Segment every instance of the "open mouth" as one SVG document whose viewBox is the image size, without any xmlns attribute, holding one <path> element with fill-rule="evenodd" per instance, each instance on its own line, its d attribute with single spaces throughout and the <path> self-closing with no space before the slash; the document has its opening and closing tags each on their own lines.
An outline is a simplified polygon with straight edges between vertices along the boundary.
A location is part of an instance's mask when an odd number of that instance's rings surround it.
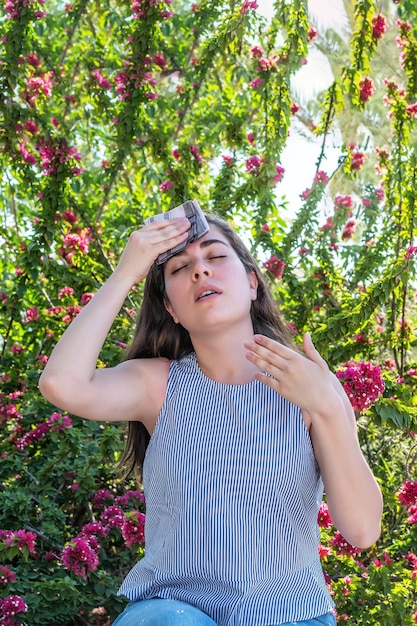
<svg viewBox="0 0 417 626">
<path fill-rule="evenodd" d="M 197 301 L 199 301 L 211 295 L 219 293 L 217 291 L 213 290 L 205 290 L 198 296 Z"/>
</svg>

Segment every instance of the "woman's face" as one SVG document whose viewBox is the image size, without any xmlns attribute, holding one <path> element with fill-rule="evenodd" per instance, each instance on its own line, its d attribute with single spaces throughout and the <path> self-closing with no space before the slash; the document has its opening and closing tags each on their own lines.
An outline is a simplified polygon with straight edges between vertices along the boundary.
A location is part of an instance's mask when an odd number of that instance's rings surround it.
<svg viewBox="0 0 417 626">
<path fill-rule="evenodd" d="M 181 323 L 191 334 L 204 332 L 209 329 L 222 328 L 239 323 L 251 324 L 250 315 L 251 302 L 256 299 L 258 281 L 254 273 L 247 273 L 241 261 L 225 235 L 217 227 L 212 225 L 208 233 L 188 246 L 184 250 L 167 261 L 164 271 L 167 300 L 164 304 L 176 323 Z"/>
</svg>

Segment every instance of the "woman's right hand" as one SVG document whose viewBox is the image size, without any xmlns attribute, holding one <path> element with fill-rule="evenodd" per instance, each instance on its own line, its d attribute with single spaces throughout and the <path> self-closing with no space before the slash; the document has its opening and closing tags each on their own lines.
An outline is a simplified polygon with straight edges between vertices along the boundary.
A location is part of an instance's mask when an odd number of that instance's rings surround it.
<svg viewBox="0 0 417 626">
<path fill-rule="evenodd" d="M 176 218 L 174 219 L 156 221 L 146 225 L 131 234 L 114 273 L 117 277 L 129 278 L 132 286 L 138 283 L 146 277 L 152 264 L 160 254 L 170 249 L 183 242 L 187 239 L 190 223 L 187 218 Z"/>
</svg>

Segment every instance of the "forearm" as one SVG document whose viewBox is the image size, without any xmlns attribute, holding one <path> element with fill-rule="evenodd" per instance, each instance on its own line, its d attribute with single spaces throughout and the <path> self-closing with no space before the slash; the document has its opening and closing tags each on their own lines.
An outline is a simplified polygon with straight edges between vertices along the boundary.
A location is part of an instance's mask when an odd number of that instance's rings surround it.
<svg viewBox="0 0 417 626">
<path fill-rule="evenodd" d="M 311 433 L 315 453 L 324 482 L 327 502 L 334 524 L 348 542 L 357 547 L 368 547 L 377 540 L 380 532 L 380 523 L 382 512 L 382 496 L 378 485 L 362 453 L 348 414 L 340 397 L 331 403 L 333 408 L 322 414 L 312 416 L 313 422 Z"/>
</svg>

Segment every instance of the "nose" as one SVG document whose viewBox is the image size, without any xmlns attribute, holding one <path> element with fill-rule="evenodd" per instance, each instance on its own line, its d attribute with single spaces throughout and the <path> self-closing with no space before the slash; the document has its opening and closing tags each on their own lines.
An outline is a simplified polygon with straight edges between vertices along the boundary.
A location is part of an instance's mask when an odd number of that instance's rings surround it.
<svg viewBox="0 0 417 626">
<path fill-rule="evenodd" d="M 192 275 L 193 281 L 197 281 L 203 277 L 208 277 L 212 275 L 212 271 L 206 262 L 202 259 L 197 259 L 194 264 Z"/>
</svg>

